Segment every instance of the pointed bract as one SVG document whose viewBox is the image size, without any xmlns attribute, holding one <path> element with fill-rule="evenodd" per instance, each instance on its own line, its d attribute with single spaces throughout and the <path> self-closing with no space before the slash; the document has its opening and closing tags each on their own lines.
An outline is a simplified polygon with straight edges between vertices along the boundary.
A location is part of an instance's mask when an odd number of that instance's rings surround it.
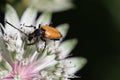
<svg viewBox="0 0 120 80">
<path fill-rule="evenodd" d="M 69 58 L 64 60 L 63 63 L 68 65 L 66 65 L 65 73 L 72 74 L 74 74 L 78 71 L 83 68 L 83 65 L 84 67 L 87 62 L 88 61 L 84 58 L 80 57 L 75 57 L 73 58 Z"/>
<path fill-rule="evenodd" d="M 26 24 L 24 25 L 29 26 L 33 25 L 37 15 L 37 10 L 35 8 L 31 7 L 30 7 L 26 9 L 21 18 L 21 24 Z"/>
<path fill-rule="evenodd" d="M 7 4 L 6 7 L 5 20 L 6 20 L 13 25 L 18 28 L 20 27 L 19 22 L 19 18 L 15 10 L 11 5 Z M 15 29 L 10 26 L 11 25 L 6 24 L 5 26 L 7 29 L 9 25 L 9 28 L 8 31 L 9 29 L 12 30 L 10 29 L 15 30 Z"/>
<path fill-rule="evenodd" d="M 60 31 L 62 35 L 62 40 L 65 36 L 66 38 L 67 33 L 69 29 L 69 24 L 65 23 L 67 24 L 62 24 L 57 26 L 56 28 Z"/>
<path fill-rule="evenodd" d="M 58 12 L 67 10 L 73 8 L 74 6 L 72 2 L 72 0 L 23 0 L 24 4 L 29 5 L 31 5 L 38 9 L 40 11 L 47 11 Z"/>
<path fill-rule="evenodd" d="M 58 55 L 58 59 L 63 59 L 69 56 L 69 53 L 73 50 L 77 43 L 77 39 L 70 39 L 72 40 L 67 40 L 61 43 L 58 49 L 59 52 L 60 50 L 60 53 Z"/>
<path fill-rule="evenodd" d="M 38 19 L 36 22 L 36 26 L 39 27 L 39 23 L 41 25 L 49 25 L 51 22 L 51 16 L 52 16 L 51 12 L 46 12 L 42 13 L 42 14 Z"/>
</svg>

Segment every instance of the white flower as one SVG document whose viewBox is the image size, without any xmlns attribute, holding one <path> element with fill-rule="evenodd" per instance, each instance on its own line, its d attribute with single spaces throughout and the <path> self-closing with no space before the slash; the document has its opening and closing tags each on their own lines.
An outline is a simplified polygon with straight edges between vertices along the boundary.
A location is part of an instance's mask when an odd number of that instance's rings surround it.
<svg viewBox="0 0 120 80">
<path fill-rule="evenodd" d="M 31 5 L 38 9 L 40 11 L 48 11 L 57 12 L 67 10 L 73 8 L 74 6 L 72 2 L 72 0 L 23 0 L 24 4 L 29 5 Z"/>
<path fill-rule="evenodd" d="M 69 78 L 74 78 L 77 76 L 73 75 L 84 66 L 86 62 L 87 62 L 85 58 L 80 57 L 66 58 L 70 55 L 69 54 L 74 48 L 77 43 L 77 39 L 73 39 L 64 41 L 65 42 L 62 41 L 65 36 L 66 36 L 69 25 L 67 24 L 63 24 L 58 26 L 57 28 L 61 33 L 63 36 L 61 40 L 55 42 L 51 40 L 47 40 L 47 43 L 45 51 L 43 53 L 42 51 L 45 45 L 43 41 L 41 40 L 37 43 L 32 45 L 28 45 L 26 44 L 27 36 L 23 33 L 28 34 L 35 30 L 34 29 L 33 27 L 26 27 L 23 25 L 21 26 L 20 24 L 24 24 L 28 26 L 31 25 L 33 25 L 38 26 L 39 24 L 44 25 L 49 25 L 51 20 L 51 13 L 47 12 L 43 13 L 35 22 L 35 19 L 37 14 L 37 10 L 32 7 L 30 7 L 24 12 L 22 17 L 21 20 L 19 20 L 15 10 L 9 5 L 7 5 L 7 10 L 5 15 L 5 19 L 10 23 L 16 27 L 17 29 L 14 28 L 7 23 L 6 23 L 4 28 L 1 23 L 0 26 L 2 29 L 4 33 L 3 34 L 1 30 L 0 33 L 3 35 L 0 35 L 0 54 L 1 54 L 3 59 L 1 60 L 0 69 L 0 80 L 2 79 L 3 80 L 36 80 L 69 80 Z M 21 30 L 16 30 L 19 29 Z"/>
</svg>

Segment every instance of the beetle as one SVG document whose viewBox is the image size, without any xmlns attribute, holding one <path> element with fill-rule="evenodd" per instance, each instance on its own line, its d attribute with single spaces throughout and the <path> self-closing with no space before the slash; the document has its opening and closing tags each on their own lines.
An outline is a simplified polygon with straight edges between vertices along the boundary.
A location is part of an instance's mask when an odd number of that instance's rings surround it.
<svg viewBox="0 0 120 80">
<path fill-rule="evenodd" d="M 23 33 L 28 37 L 28 41 L 30 41 L 31 42 L 34 38 L 34 42 L 33 42 L 27 45 L 31 45 L 34 44 L 40 40 L 40 39 L 45 42 L 45 45 L 42 52 L 45 50 L 47 44 L 46 43 L 46 39 L 50 39 L 56 41 L 56 40 L 60 40 L 60 39 L 62 36 L 62 34 L 55 28 L 51 26 L 42 25 L 42 27 L 39 23 L 39 27 L 36 29 L 31 33 L 27 34 L 21 30 L 17 28 L 13 25 L 7 21 L 4 22 L 8 24 L 9 24 L 9 25 Z M 25 26 L 28 27 L 32 27 L 36 28 L 37 27 L 30 25 L 32 26 Z"/>
</svg>

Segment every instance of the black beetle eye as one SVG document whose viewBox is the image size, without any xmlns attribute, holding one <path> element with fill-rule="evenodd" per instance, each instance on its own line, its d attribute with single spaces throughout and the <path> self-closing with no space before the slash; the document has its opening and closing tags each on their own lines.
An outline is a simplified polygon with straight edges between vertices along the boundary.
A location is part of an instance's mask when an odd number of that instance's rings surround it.
<svg viewBox="0 0 120 80">
<path fill-rule="evenodd" d="M 45 30 L 44 29 L 40 29 L 40 34 L 43 36 L 45 34 Z"/>
</svg>

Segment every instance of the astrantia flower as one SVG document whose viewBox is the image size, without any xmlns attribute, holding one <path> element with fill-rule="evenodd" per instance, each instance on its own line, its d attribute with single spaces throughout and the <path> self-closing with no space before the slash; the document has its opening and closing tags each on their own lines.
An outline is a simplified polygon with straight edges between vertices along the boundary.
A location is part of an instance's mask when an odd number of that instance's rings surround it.
<svg viewBox="0 0 120 80">
<path fill-rule="evenodd" d="M 67 10 L 73 8 L 74 6 L 72 2 L 72 0 L 23 0 L 24 4 L 31 6 L 29 5 L 31 5 L 38 9 L 40 11 L 48 11 L 57 12 Z"/>
<path fill-rule="evenodd" d="M 67 24 L 63 24 L 58 26 L 57 28 L 61 33 L 63 36 L 61 40 L 55 42 L 51 40 L 46 40 L 47 44 L 44 52 L 42 52 L 45 45 L 45 43 L 41 40 L 35 44 L 31 45 L 27 45 L 27 36 L 23 33 L 28 34 L 34 31 L 34 28 L 32 27 L 27 27 L 24 25 L 34 25 L 38 26 L 39 24 L 44 25 L 49 25 L 51 20 L 51 14 L 48 12 L 43 13 L 35 22 L 35 19 L 37 14 L 37 10 L 31 7 L 30 7 L 24 12 L 22 17 L 21 20 L 19 20 L 15 10 L 9 5 L 7 5 L 7 8 L 5 16 L 5 20 L 6 20 L 10 23 L 16 27 L 17 29 L 14 28 L 8 24 L 6 23 L 4 28 L 1 23 L 0 26 L 2 30 L 0 32 L 0 53 L 2 56 L 2 58 L 0 64 L 0 80 L 69 80 L 69 78 L 73 78 L 78 77 L 74 75 L 75 73 L 76 72 L 83 67 L 86 62 L 86 59 L 81 57 L 67 58 L 69 55 L 69 54 L 73 49 L 77 43 L 77 40 L 75 39 L 67 40 L 63 42 L 62 41 L 62 40 L 66 35 L 69 25 Z M 18 29 L 22 30 L 21 31 L 17 30 Z"/>
</svg>

